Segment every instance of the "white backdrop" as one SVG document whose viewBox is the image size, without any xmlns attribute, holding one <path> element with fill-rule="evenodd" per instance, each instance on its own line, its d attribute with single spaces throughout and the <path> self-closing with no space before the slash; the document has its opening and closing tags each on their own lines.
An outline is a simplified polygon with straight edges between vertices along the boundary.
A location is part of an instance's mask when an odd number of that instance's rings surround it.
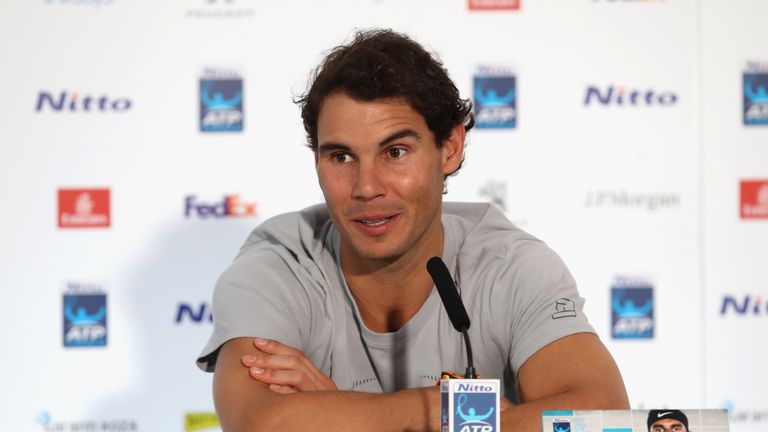
<svg viewBox="0 0 768 432">
<path fill-rule="evenodd" d="M 211 430 L 211 375 L 197 371 L 194 361 L 212 329 L 207 313 L 213 285 L 250 230 L 266 218 L 322 201 L 294 97 L 305 89 L 307 75 L 326 50 L 349 38 L 355 28 L 388 27 L 408 33 L 440 55 L 464 97 L 475 97 L 473 80 L 478 69 L 510 70 L 515 79 L 515 127 L 471 131 L 465 168 L 449 182 L 448 200 L 494 201 L 518 224 L 548 242 L 569 265 L 587 301 L 587 313 L 622 370 L 633 407 L 730 408 L 733 431 L 766 431 L 768 412 L 765 335 L 768 325 L 768 211 L 748 220 L 740 217 L 742 181 L 757 181 L 757 191 L 743 199 L 759 208 L 768 208 L 768 124 L 744 124 L 746 74 L 755 93 L 768 86 L 768 2 L 760 0 L 525 0 L 514 10 L 471 10 L 465 0 L 256 1 L 252 0 L 5 0 L 0 6 L 0 197 L 0 279 L 6 311 L 0 318 L 4 348 L 0 360 L 0 429 L 18 431 L 131 430 L 154 431 Z M 200 82 L 205 70 L 236 71 L 242 83 L 242 131 L 200 132 Z M 82 287 L 105 296 L 105 316 L 96 327 L 108 335 L 94 346 L 65 347 L 66 294 L 84 294 Z M 637 284 L 652 288 L 652 316 L 646 311 L 641 319 L 652 323 L 652 337 L 617 338 L 612 332 L 612 293 L 637 293 Z M 72 189 L 79 198 L 84 189 L 109 189 L 109 202 L 80 200 L 81 216 L 100 215 L 109 206 L 109 227 L 59 227 L 59 211 L 78 212 L 74 198 L 59 204 L 59 191 Z M 196 203 L 214 205 L 232 196 L 251 214 L 218 218 L 185 213 L 185 200 L 192 195 Z M 768 113 L 768 99 L 757 98 L 749 104 Z M 80 303 L 86 316 L 98 310 Z"/>
</svg>

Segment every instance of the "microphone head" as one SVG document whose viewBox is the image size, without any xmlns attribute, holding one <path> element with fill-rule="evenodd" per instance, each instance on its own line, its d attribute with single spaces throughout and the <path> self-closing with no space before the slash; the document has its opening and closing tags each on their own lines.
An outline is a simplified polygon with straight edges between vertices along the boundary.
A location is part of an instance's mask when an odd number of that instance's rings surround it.
<svg viewBox="0 0 768 432">
<path fill-rule="evenodd" d="M 470 321 L 467 313 L 451 275 L 447 267 L 440 257 L 431 257 L 427 263 L 427 269 L 436 287 L 453 327 L 458 331 L 462 332 L 470 328 Z"/>
</svg>

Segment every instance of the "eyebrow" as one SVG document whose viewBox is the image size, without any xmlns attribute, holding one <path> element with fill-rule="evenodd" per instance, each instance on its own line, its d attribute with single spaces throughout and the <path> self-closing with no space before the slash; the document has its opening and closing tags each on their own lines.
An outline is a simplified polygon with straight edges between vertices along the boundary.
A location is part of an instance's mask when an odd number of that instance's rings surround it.
<svg viewBox="0 0 768 432">
<path fill-rule="evenodd" d="M 380 141 L 378 145 L 379 148 L 385 147 L 393 142 L 403 138 L 412 137 L 419 140 L 421 137 L 415 130 L 408 128 L 394 132 Z M 328 143 L 323 143 L 318 146 L 318 153 L 325 154 L 336 151 L 351 152 L 351 148 L 348 145 L 336 142 L 326 142 Z"/>
</svg>

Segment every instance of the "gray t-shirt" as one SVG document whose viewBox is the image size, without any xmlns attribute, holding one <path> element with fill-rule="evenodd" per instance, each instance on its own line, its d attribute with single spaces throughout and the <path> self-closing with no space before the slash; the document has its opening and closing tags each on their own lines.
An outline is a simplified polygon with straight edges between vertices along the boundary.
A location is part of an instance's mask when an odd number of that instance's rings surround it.
<svg viewBox="0 0 768 432">
<path fill-rule="evenodd" d="M 339 236 L 323 204 L 299 212 L 284 214 L 267 220 L 251 233 L 234 261 L 217 282 L 213 300 L 214 331 L 197 361 L 201 369 L 213 372 L 219 347 L 228 340 L 239 337 L 259 337 L 273 339 L 301 350 L 318 369 L 333 379 L 339 389 L 370 392 L 386 392 L 434 385 L 442 370 L 462 373 L 467 366 L 463 337 L 452 327 L 435 288 L 413 318 L 395 333 L 377 333 L 365 328 L 339 266 Z M 567 335 L 583 332 L 595 333 L 583 312 L 584 300 L 579 296 L 574 280 L 559 257 L 541 241 L 514 226 L 499 210 L 489 204 L 471 203 L 444 203 L 442 217 L 445 236 L 443 258 L 455 280 L 471 321 L 469 332 L 476 370 L 483 378 L 501 378 L 507 397 L 517 403 L 516 375 L 523 363 L 545 345 Z"/>
</svg>

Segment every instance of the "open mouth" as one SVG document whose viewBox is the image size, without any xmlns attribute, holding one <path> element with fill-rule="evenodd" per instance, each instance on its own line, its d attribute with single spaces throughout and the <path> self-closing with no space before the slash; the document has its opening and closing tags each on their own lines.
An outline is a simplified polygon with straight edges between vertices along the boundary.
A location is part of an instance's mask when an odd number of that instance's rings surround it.
<svg viewBox="0 0 768 432">
<path fill-rule="evenodd" d="M 382 225 L 389 221 L 392 217 L 385 217 L 387 218 L 383 218 L 374 220 L 359 220 L 357 221 L 367 226 L 373 227 Z"/>
<path fill-rule="evenodd" d="M 399 218 L 399 214 L 390 215 L 386 216 L 382 215 L 375 215 L 366 215 L 358 219 L 352 219 L 352 221 L 364 234 L 372 236 L 380 236 L 388 233 Z"/>
</svg>

